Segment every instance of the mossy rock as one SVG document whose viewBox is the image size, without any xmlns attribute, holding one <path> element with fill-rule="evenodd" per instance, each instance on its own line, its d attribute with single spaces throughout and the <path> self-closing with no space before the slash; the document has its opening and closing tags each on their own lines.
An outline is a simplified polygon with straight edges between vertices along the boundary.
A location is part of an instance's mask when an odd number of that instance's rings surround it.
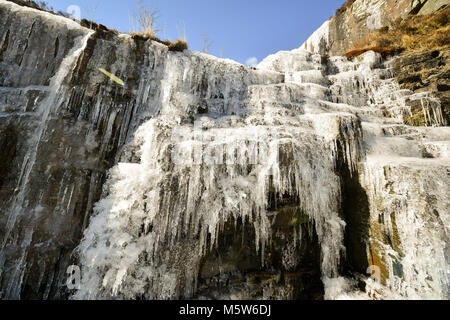
<svg viewBox="0 0 450 320">
<path fill-rule="evenodd" d="M 426 122 L 423 112 L 418 112 L 410 116 L 405 117 L 405 123 L 411 126 L 426 126 L 427 123 Z"/>
<path fill-rule="evenodd" d="M 308 224 L 310 224 L 312 221 L 309 216 L 305 213 L 303 209 L 297 206 L 287 206 L 289 207 L 284 207 L 277 210 L 274 225 L 274 227 L 279 228 L 290 228 Z"/>
<path fill-rule="evenodd" d="M 401 255 L 403 255 L 401 248 L 400 249 L 401 244 L 397 226 L 396 222 L 396 218 L 395 213 L 391 213 L 391 221 L 393 234 L 392 235 L 392 245 L 393 249 Z"/>
</svg>

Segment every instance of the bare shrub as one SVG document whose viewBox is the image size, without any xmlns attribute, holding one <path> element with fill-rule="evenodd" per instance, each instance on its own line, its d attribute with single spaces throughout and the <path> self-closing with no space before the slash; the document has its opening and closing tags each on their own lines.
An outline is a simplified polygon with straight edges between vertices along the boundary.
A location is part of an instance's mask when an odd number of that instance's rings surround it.
<svg viewBox="0 0 450 320">
<path fill-rule="evenodd" d="M 140 0 L 138 3 L 138 12 L 133 14 L 130 18 L 130 22 L 132 27 L 132 32 L 141 34 L 143 36 L 150 38 L 154 38 L 159 31 L 156 26 L 156 22 L 159 17 L 158 11 L 151 8 L 146 8 Z"/>
<path fill-rule="evenodd" d="M 202 52 L 208 54 L 210 53 L 211 47 L 213 42 L 209 39 L 205 31 L 203 33 L 202 48 Z"/>
</svg>

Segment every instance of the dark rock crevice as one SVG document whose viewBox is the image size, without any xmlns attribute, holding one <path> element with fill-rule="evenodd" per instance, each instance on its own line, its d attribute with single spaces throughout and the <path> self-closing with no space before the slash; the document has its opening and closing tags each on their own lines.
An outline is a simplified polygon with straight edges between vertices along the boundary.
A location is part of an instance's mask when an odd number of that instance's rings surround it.
<svg viewBox="0 0 450 320">
<path fill-rule="evenodd" d="M 358 167 L 351 171 L 346 159 L 346 151 L 344 146 L 337 140 L 337 146 L 338 154 L 336 166 L 336 172 L 340 175 L 341 191 L 341 211 L 342 217 L 346 224 L 344 240 L 344 244 L 346 251 L 344 262 L 340 265 L 342 274 L 350 276 L 357 274 L 366 274 L 369 264 L 366 250 L 370 235 L 370 227 L 369 223 L 370 215 L 370 206 L 368 197 L 366 191 L 362 186 L 359 180 L 360 175 Z"/>
<path fill-rule="evenodd" d="M 3 43 L 0 49 L 0 62 L 3 61 L 4 57 L 4 55 L 7 49 L 8 49 L 10 33 L 10 30 L 8 29 L 4 38 Z"/>
<path fill-rule="evenodd" d="M 410 14 L 414 15 L 419 13 L 420 11 L 425 5 L 428 1 L 429 0 L 425 0 L 421 2 L 418 2 L 416 6 L 410 11 Z"/>
<path fill-rule="evenodd" d="M 53 55 L 55 59 L 57 57 L 59 50 L 59 38 L 57 37 L 55 41 L 55 46 L 54 55 Z"/>
<path fill-rule="evenodd" d="M 0 140 L 0 189 L 5 184 L 10 172 L 13 165 L 16 154 L 18 140 L 18 136 L 14 128 L 10 126 L 3 131 L 1 131 Z"/>
<path fill-rule="evenodd" d="M 204 297 L 211 299 L 223 299 L 232 296 L 250 300 L 261 299 L 315 300 L 323 298 L 323 286 L 320 276 L 320 246 L 313 227 L 310 222 L 295 220 L 295 209 L 291 210 L 287 209 L 276 215 L 272 228 L 271 243 L 265 250 L 264 262 L 261 258 L 261 254 L 256 251 L 254 227 L 248 223 L 243 224 L 241 220 L 228 222 L 220 236 L 217 247 L 208 252 L 202 260 L 199 278 L 199 285 L 195 297 L 199 298 Z M 300 238 L 294 239 L 299 230 L 301 227 Z"/>
</svg>

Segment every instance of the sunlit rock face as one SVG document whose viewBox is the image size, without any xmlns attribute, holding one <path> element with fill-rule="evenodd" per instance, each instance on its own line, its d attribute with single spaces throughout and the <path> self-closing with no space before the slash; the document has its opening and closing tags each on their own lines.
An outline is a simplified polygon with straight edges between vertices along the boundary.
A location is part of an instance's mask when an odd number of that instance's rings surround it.
<svg viewBox="0 0 450 320">
<path fill-rule="evenodd" d="M 387 26 L 392 26 L 396 19 L 403 18 L 409 14 L 416 14 L 423 15 L 430 14 L 438 10 L 444 6 L 450 4 L 450 0 L 355 0 L 346 10 L 342 11 L 327 21 L 310 36 L 303 44 L 301 48 L 309 51 L 323 54 L 327 54 L 331 56 L 342 55 L 350 49 L 353 42 L 366 36 L 374 30 Z"/>
<path fill-rule="evenodd" d="M 417 93 L 416 97 L 427 95 L 435 98 L 433 103 L 441 105 L 443 119 L 449 124 L 450 120 L 450 71 L 447 69 L 450 62 L 450 51 L 447 47 L 440 50 L 431 50 L 423 52 L 414 53 L 407 53 L 396 58 L 393 70 L 402 88 L 411 90 Z M 422 102 L 419 98 L 410 102 L 411 106 L 411 115 L 406 117 L 406 123 L 410 125 L 420 126 L 424 126 L 429 118 L 428 114 L 423 112 Z"/>
<path fill-rule="evenodd" d="M 0 296 L 4 299 L 169 299 L 186 298 L 209 299 L 284 299 L 447 298 L 449 158 L 450 131 L 434 98 L 401 89 L 392 76 L 393 63 L 370 51 L 353 63 L 341 57 L 327 57 L 300 49 L 269 55 L 255 70 L 234 62 L 190 51 L 175 54 L 159 43 L 134 39 L 129 36 L 90 31 L 68 20 L 0 1 L 0 15 L 22 19 L 22 23 L 0 22 L 0 37 L 0 79 L 0 174 Z M 22 54 L 29 61 L 46 61 L 26 81 L 13 65 Z M 410 127 L 404 124 L 416 100 L 420 101 L 429 127 Z M 81 283 L 74 291 L 66 288 L 67 266 L 76 264 L 81 270 Z M 34 32 L 55 46 L 47 48 L 53 59 L 38 59 L 43 52 L 34 41 Z M 97 70 L 104 68 L 124 80 L 126 86 L 118 86 Z M 33 29 L 24 50 L 20 45 L 24 26 Z M 44 32 L 53 26 L 59 32 Z"/>
<path fill-rule="evenodd" d="M 346 2 L 345 10 L 340 9 L 335 16 L 324 22 L 300 47 L 308 51 L 319 53 L 323 55 L 332 56 L 342 55 L 354 49 L 365 49 L 353 44 L 359 40 L 363 39 L 381 28 L 396 28 L 396 21 L 409 17 L 413 19 L 418 15 L 438 14 L 440 10 L 450 5 L 450 0 L 418 0 L 414 1 L 404 0 L 355 0 Z M 397 55 L 392 71 L 394 76 L 400 84 L 402 89 L 412 90 L 417 94 L 408 102 L 411 107 L 411 114 L 405 118 L 405 123 L 415 126 L 422 126 L 427 125 L 429 114 L 423 112 L 423 96 L 429 97 L 426 108 L 435 108 L 439 103 L 445 123 L 450 123 L 450 99 L 448 65 L 450 53 L 447 46 L 422 51 L 408 50 Z"/>
</svg>

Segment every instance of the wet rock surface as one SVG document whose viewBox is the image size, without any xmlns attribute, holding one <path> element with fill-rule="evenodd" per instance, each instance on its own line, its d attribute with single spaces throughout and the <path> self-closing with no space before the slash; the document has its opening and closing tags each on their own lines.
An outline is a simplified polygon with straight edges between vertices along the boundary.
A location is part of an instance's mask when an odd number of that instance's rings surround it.
<svg viewBox="0 0 450 320">
<path fill-rule="evenodd" d="M 450 50 L 446 49 L 444 50 L 436 50 L 419 53 L 412 53 L 399 56 L 395 62 L 394 69 L 394 73 L 398 81 L 402 88 L 411 90 L 416 93 L 425 92 L 431 92 L 433 97 L 439 98 L 444 118 L 449 125 L 450 121 L 450 71 L 449 67 L 450 59 Z M 421 103 L 417 101 L 412 108 L 412 114 L 407 120 L 408 124 L 421 126 L 425 125 L 425 120 Z"/>
</svg>

